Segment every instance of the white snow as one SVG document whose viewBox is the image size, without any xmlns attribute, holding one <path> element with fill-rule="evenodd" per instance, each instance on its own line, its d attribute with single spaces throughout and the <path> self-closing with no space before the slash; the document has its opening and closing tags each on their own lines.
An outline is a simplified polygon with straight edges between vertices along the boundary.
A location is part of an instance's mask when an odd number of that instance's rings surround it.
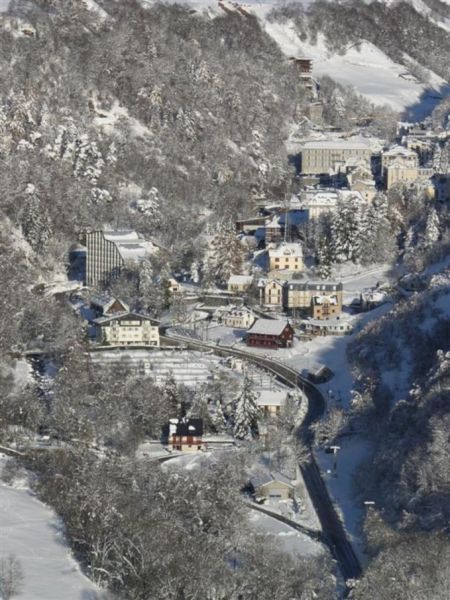
<svg viewBox="0 0 450 600">
<path fill-rule="evenodd" d="M 6 556 L 13 553 L 21 563 L 24 574 L 24 585 L 22 593 L 16 597 L 22 600 L 93 600 L 100 591 L 90 580 L 81 573 L 79 565 L 71 555 L 60 522 L 53 511 L 38 500 L 27 489 L 15 489 L 0 482 L 0 556 Z M 5 462 L 0 459 L 0 466 Z"/>
<path fill-rule="evenodd" d="M 249 518 L 251 523 L 260 529 L 275 536 L 278 540 L 284 550 L 296 555 L 307 556 L 316 556 L 323 553 L 325 550 L 324 546 L 319 542 L 279 521 L 274 518 L 255 510 L 249 510 Z"/>
</svg>

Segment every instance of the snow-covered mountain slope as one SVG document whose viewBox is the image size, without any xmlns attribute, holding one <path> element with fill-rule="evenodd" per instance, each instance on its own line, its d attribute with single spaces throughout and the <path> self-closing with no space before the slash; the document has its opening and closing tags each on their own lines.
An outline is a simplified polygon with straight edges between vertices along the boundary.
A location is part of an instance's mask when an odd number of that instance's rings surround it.
<svg viewBox="0 0 450 600">
<path fill-rule="evenodd" d="M 185 2 L 200 12 L 207 12 L 211 17 L 231 11 L 238 13 L 244 18 L 246 12 L 259 18 L 268 34 L 275 40 L 287 57 L 306 55 L 313 59 L 314 76 L 319 77 L 325 75 L 329 76 L 339 83 L 352 86 L 358 92 L 377 105 L 387 104 L 396 111 L 405 111 L 408 118 L 420 119 L 430 114 L 442 96 L 447 95 L 449 91 L 444 80 L 433 72 L 419 64 L 429 82 L 424 83 L 416 79 L 404 65 L 396 63 L 381 50 L 368 41 L 363 42 L 357 47 L 351 44 L 345 51 L 338 54 L 327 49 L 325 37 L 319 34 L 317 44 L 301 40 L 292 20 L 274 21 L 266 17 L 270 10 L 282 4 L 279 0 L 250 0 L 240 3 L 227 0 L 186 0 Z M 415 10 L 442 27 L 450 29 L 450 20 L 431 10 L 424 0 L 408 0 Z M 405 64 L 417 65 L 413 59 L 405 55 Z M 303 0 L 299 3 L 305 8 L 312 4 L 311 0 Z M 140 0 L 145 5 L 153 4 L 155 0 Z M 389 6 L 394 0 L 383 0 Z M 373 0 L 364 0 L 368 3 Z"/>
<path fill-rule="evenodd" d="M 265 21 L 265 30 L 275 39 L 285 54 L 289 56 L 307 56 L 313 59 L 314 76 L 328 75 L 340 83 L 353 86 L 360 93 L 376 104 L 387 104 L 396 110 L 401 111 L 408 107 L 417 103 L 429 90 L 428 95 L 421 104 L 421 109 L 424 113 L 428 113 L 436 102 L 436 98 L 444 87 L 446 83 L 443 79 L 432 72 L 428 71 L 430 82 L 429 86 L 422 83 L 409 74 L 405 67 L 394 62 L 374 45 L 368 42 L 364 42 L 357 47 L 353 46 L 349 47 L 346 52 L 341 54 L 333 53 L 328 50 L 323 36 L 319 36 L 316 45 L 300 39 L 292 23 L 281 23 Z"/>
</svg>

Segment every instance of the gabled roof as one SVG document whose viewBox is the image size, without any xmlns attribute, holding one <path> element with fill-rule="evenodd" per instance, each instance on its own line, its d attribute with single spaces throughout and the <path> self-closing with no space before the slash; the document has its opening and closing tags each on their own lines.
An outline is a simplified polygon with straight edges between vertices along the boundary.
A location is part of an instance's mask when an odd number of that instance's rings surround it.
<svg viewBox="0 0 450 600">
<path fill-rule="evenodd" d="M 147 315 L 135 312 L 129 311 L 124 311 L 111 316 L 99 317 L 93 321 L 95 324 L 102 325 L 106 324 L 112 321 L 125 320 L 137 320 L 135 319 L 150 321 L 154 325 L 158 325 L 159 322 L 152 318 Z"/>
<path fill-rule="evenodd" d="M 284 256 L 303 257 L 303 250 L 302 245 L 298 242 L 294 243 L 288 242 L 283 242 L 277 247 L 269 250 L 269 256 L 281 257 Z"/>
<path fill-rule="evenodd" d="M 279 319 L 258 319 L 248 331 L 248 334 L 273 335 L 281 335 L 286 327 L 286 326 L 290 325 L 288 321 Z"/>
<path fill-rule="evenodd" d="M 116 298 L 108 294 L 98 294 L 100 295 L 95 295 L 91 297 L 91 305 L 100 308 L 104 311 L 108 310 L 112 305 L 116 302 L 120 303 L 127 312 L 128 310 L 128 305 L 124 302 L 118 298 Z"/>
<path fill-rule="evenodd" d="M 170 435 L 185 436 L 203 436 L 203 420 L 199 418 L 185 418 L 183 419 L 170 419 L 169 427 Z"/>
<path fill-rule="evenodd" d="M 250 481 L 255 489 L 262 487 L 270 483 L 274 482 L 278 482 L 283 484 L 293 489 L 294 486 L 289 479 L 280 473 L 276 472 L 258 471 L 251 476 Z"/>
</svg>

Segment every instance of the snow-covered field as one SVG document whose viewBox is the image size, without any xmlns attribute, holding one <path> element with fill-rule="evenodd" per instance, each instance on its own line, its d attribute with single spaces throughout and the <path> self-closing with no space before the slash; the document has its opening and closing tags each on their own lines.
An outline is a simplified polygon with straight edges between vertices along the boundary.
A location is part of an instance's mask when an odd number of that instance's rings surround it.
<svg viewBox="0 0 450 600">
<path fill-rule="evenodd" d="M 21 600 L 100 600 L 100 590 L 86 577 L 81 573 L 79 565 L 71 554 L 63 534 L 60 522 L 54 512 L 38 500 L 26 489 L 15 489 L 0 482 L 0 556 L 4 557 L 13 554 L 19 559 L 24 573 L 24 582 L 23 591 L 16 597 Z M 0 469 L 5 462 L 0 459 Z"/>
</svg>

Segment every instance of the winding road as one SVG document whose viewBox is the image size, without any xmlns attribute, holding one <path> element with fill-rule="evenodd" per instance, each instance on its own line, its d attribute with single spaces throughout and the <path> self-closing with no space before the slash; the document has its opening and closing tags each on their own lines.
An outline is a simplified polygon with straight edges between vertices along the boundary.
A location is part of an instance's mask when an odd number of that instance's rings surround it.
<svg viewBox="0 0 450 600">
<path fill-rule="evenodd" d="M 328 547 L 332 555 L 335 559 L 345 580 L 357 578 L 361 575 L 361 566 L 349 540 L 343 524 L 336 511 L 314 456 L 311 451 L 311 461 L 305 465 L 300 465 L 305 483 L 321 524 L 323 533 L 322 540 Z M 326 405 L 323 395 L 317 387 L 299 374 L 296 370 L 278 361 L 264 357 L 236 348 L 208 343 L 178 334 L 170 336 L 166 334 L 161 336 L 161 345 L 182 345 L 188 348 L 206 351 L 211 351 L 221 356 L 236 356 L 245 359 L 274 374 L 281 382 L 290 387 L 299 387 L 304 393 L 308 400 L 308 410 L 300 432 L 306 442 L 310 445 L 311 439 L 308 426 L 316 419 L 322 415 Z"/>
</svg>

